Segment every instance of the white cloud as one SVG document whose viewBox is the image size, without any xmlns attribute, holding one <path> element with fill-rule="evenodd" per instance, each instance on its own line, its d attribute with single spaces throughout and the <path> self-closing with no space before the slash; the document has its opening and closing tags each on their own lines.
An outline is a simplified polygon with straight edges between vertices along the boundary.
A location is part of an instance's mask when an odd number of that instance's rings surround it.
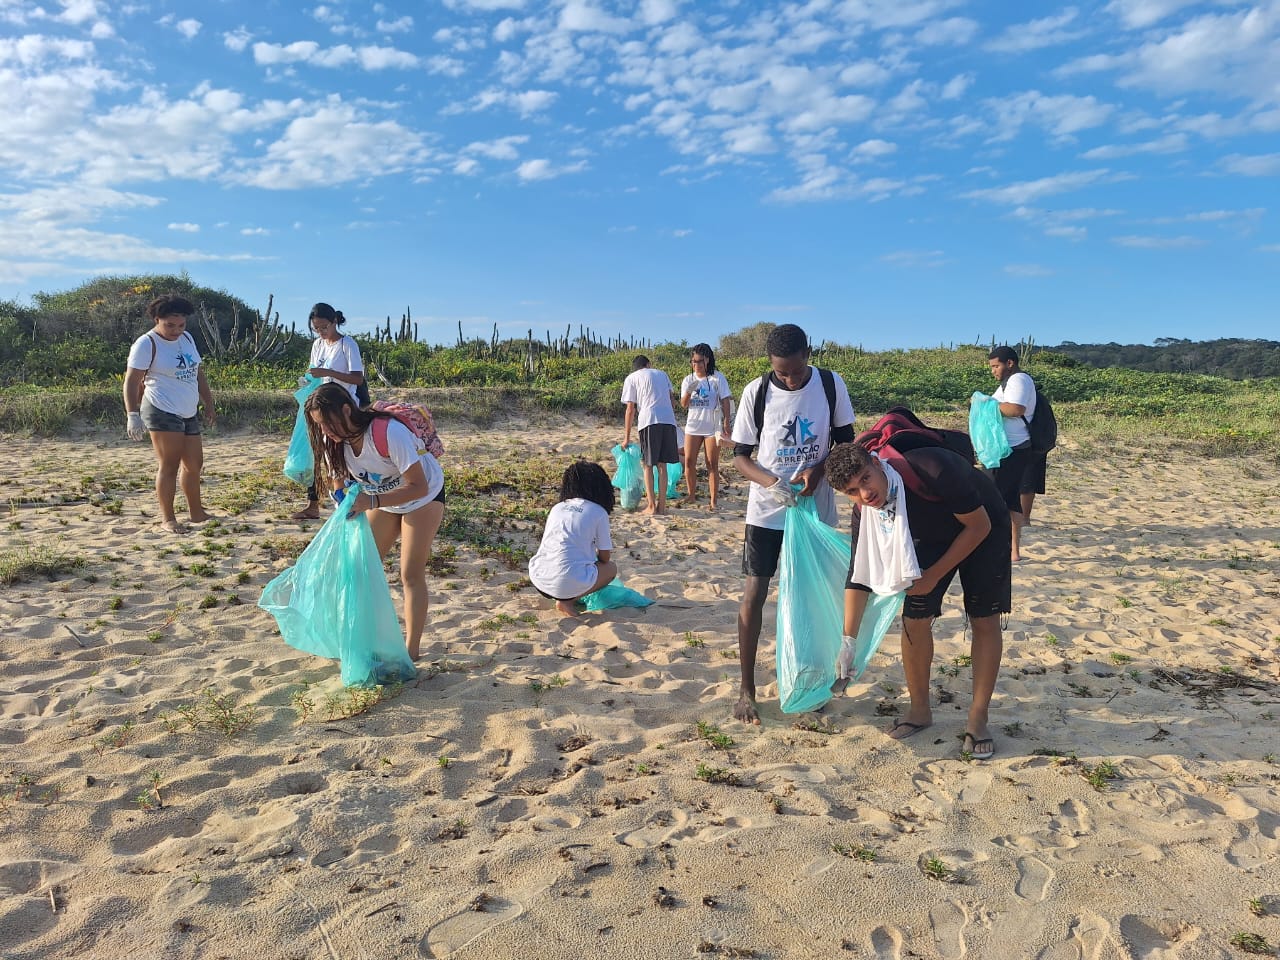
<svg viewBox="0 0 1280 960">
<path fill-rule="evenodd" d="M 1147 154 L 1168 154 L 1182 152 L 1190 148 L 1186 134 L 1174 133 L 1155 140 L 1137 144 L 1107 145 L 1093 148 L 1081 154 L 1082 158 L 1092 160 L 1100 160 Z"/>
<path fill-rule="evenodd" d="M 58 38 L 33 34 L 17 38 L 0 38 L 0 64 L 13 63 L 28 69 L 50 66 L 49 61 L 92 60 L 95 52 L 93 44 L 86 41 Z"/>
<path fill-rule="evenodd" d="M 722 135 L 726 146 L 732 153 L 757 154 L 765 154 L 774 152 L 776 148 L 768 127 L 763 124 L 750 124 L 726 130 Z"/>
<path fill-rule="evenodd" d="M 168 229 L 174 231 L 190 233 L 196 233 L 200 231 L 200 227 L 197 223 L 183 222 L 174 222 L 168 224 Z"/>
<path fill-rule="evenodd" d="M 496 88 L 489 88 L 475 96 L 472 100 L 464 104 L 454 104 L 441 111 L 448 115 L 470 112 L 479 112 L 494 107 L 505 107 L 514 111 L 525 117 L 547 110 L 555 103 L 559 96 L 558 92 L 547 90 L 512 91 Z"/>
<path fill-rule="evenodd" d="M 1044 227 L 1044 232 L 1046 236 L 1070 240 L 1074 242 L 1078 242 L 1086 239 L 1088 232 L 1088 228 L 1076 225 L 1056 225 Z"/>
<path fill-rule="evenodd" d="M 1105 9 L 1119 19 L 1126 26 L 1132 28 L 1144 28 L 1152 25 L 1181 9 L 1195 4 L 1199 0 L 1111 0 Z"/>
<path fill-rule="evenodd" d="M 1112 178 L 1107 169 L 1094 170 L 1060 174 L 1029 181 L 1016 182 L 1003 187 L 988 188 L 970 191 L 961 195 L 965 199 L 975 199 L 1004 204 L 1025 204 L 1050 196 L 1083 188 Z"/>
<path fill-rule="evenodd" d="M 978 23 L 968 18 L 955 17 L 930 22 L 915 35 L 916 41 L 925 46 L 933 46 L 952 45 L 961 46 L 970 42 L 980 29 Z"/>
<path fill-rule="evenodd" d="M 861 87 L 870 87 L 880 85 L 889 79 L 891 75 L 890 71 L 875 61 L 869 60 L 862 60 L 842 68 L 839 77 L 840 82 L 848 86 Z"/>
<path fill-rule="evenodd" d="M 528 135 L 513 135 L 489 141 L 478 141 L 470 143 L 465 147 L 463 152 L 478 154 L 492 159 L 505 160 L 513 160 L 518 158 L 519 154 L 518 147 L 528 142 Z"/>
<path fill-rule="evenodd" d="M 243 52 L 248 46 L 254 35 L 244 27 L 242 26 L 235 30 L 227 32 L 223 34 L 223 40 L 226 47 L 234 52 Z"/>
<path fill-rule="evenodd" d="M 412 16 L 407 15 L 391 20 L 377 19 L 375 27 L 379 32 L 388 33 L 406 33 L 412 31 L 414 24 L 414 20 Z"/>
<path fill-rule="evenodd" d="M 993 52 L 1020 53 L 1071 42 L 1087 35 L 1085 30 L 1067 28 L 1077 19 L 1079 11 L 1074 7 L 1067 7 L 1061 13 L 1008 27 L 1002 34 L 985 44 L 986 49 Z"/>
<path fill-rule="evenodd" d="M 849 21 L 878 29 L 901 28 L 911 27 L 935 19 L 947 11 L 961 5 L 964 0 L 841 0 L 836 7 L 837 15 Z"/>
<path fill-rule="evenodd" d="M 198 20 L 188 18 L 179 21 L 173 25 L 178 32 L 188 39 L 193 39 L 200 31 L 202 27 L 202 23 Z"/>
<path fill-rule="evenodd" d="M 958 100 L 964 95 L 973 83 L 975 78 L 972 74 L 967 73 L 957 75 L 945 83 L 940 93 L 940 99 L 945 101 Z"/>
<path fill-rule="evenodd" d="M 671 231 L 672 235 L 677 238 L 682 238 L 693 235 L 694 231 L 688 228 L 678 228 Z"/>
<path fill-rule="evenodd" d="M 632 26 L 629 20 L 612 16 L 593 4 L 588 0 L 566 0 L 560 12 L 559 21 L 560 29 L 571 32 L 598 32 L 619 34 L 627 32 Z"/>
<path fill-rule="evenodd" d="M 1221 159 L 1220 164 L 1222 168 L 1231 173 L 1246 176 L 1273 176 L 1280 175 L 1280 153 L 1259 155 L 1250 155 L 1232 154 Z"/>
<path fill-rule="evenodd" d="M 678 12 L 678 4 L 673 0 L 641 0 L 638 11 L 641 22 L 651 26 L 666 22 L 674 18 Z"/>
<path fill-rule="evenodd" d="M 251 228 L 243 228 L 238 232 L 243 236 L 265 236 L 271 233 L 270 229 L 259 227 L 255 227 Z"/>
<path fill-rule="evenodd" d="M 879 139 L 871 139 L 862 142 L 852 149 L 851 157 L 856 160 L 874 160 L 889 156 L 897 152 L 899 148 L 896 144 Z"/>
<path fill-rule="evenodd" d="M 289 44 L 278 44 L 259 42 L 253 44 L 254 61 L 260 65 L 274 65 L 303 62 L 319 67 L 336 68 L 357 65 L 368 71 L 376 71 L 386 69 L 410 69 L 417 66 L 419 61 L 415 55 L 395 48 L 370 45 L 354 48 L 345 44 L 323 49 L 313 41 L 297 41 Z"/>
<path fill-rule="evenodd" d="M 515 172 L 518 178 L 522 181 L 528 182 L 546 180 L 569 174 L 580 172 L 586 168 L 586 161 L 580 161 L 576 163 L 557 167 L 545 158 L 539 158 L 520 163 Z"/>
<path fill-rule="evenodd" d="M 1085 96 L 1063 95 L 1051 96 L 1032 90 L 999 100 L 989 99 L 983 103 L 994 112 L 996 129 L 992 136 L 992 140 L 999 141 L 1013 139 L 1025 124 L 1037 124 L 1057 137 L 1068 137 L 1083 130 L 1102 125 L 1114 112 L 1114 106 L 1099 102 L 1093 95 Z"/>
<path fill-rule="evenodd" d="M 444 4 L 447 8 L 455 10 L 466 10 L 480 12 L 486 12 L 511 9 L 518 10 L 523 9 L 525 5 L 525 0 L 444 0 Z"/>
</svg>

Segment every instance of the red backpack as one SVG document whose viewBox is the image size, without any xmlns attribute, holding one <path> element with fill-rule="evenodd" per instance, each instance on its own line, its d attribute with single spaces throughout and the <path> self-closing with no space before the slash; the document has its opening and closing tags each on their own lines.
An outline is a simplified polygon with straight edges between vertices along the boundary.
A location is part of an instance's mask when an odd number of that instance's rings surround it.
<svg viewBox="0 0 1280 960">
<path fill-rule="evenodd" d="M 875 453 L 896 470 L 910 490 L 922 498 L 934 502 L 940 502 L 941 498 L 927 491 L 924 483 L 904 455 L 905 451 L 928 447 L 940 447 L 956 453 L 972 464 L 976 458 L 970 437 L 963 432 L 929 427 L 907 408 L 897 406 L 892 408 L 871 427 L 857 436 L 856 442 Z"/>
<path fill-rule="evenodd" d="M 371 409 L 389 414 L 402 423 L 417 437 L 422 440 L 426 451 L 438 458 L 444 454 L 444 446 L 437 433 L 432 415 L 429 409 L 420 404 L 390 400 L 378 400 L 371 405 Z M 385 417 L 377 417 L 372 426 L 374 447 L 382 457 L 389 457 L 387 434 L 389 420 Z"/>
</svg>

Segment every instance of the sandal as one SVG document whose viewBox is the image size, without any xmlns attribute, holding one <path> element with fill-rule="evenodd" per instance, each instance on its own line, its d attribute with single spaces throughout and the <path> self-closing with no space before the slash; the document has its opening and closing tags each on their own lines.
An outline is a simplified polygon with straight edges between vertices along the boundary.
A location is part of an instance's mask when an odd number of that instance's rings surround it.
<svg viewBox="0 0 1280 960">
<path fill-rule="evenodd" d="M 989 737 L 979 738 L 967 731 L 963 734 L 961 750 L 962 754 L 968 754 L 973 760 L 989 760 L 995 753 L 994 740 Z"/>
</svg>

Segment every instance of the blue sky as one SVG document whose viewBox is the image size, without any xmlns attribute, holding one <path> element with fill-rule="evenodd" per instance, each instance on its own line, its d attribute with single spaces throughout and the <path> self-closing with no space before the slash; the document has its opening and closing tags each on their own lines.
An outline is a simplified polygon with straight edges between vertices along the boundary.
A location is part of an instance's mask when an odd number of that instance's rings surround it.
<svg viewBox="0 0 1280 960">
<path fill-rule="evenodd" d="M 424 340 L 451 342 L 460 320 L 468 336 L 576 331 L 698 342 L 761 321 L 798 323 L 819 339 L 879 349 L 996 340 L 1151 342 L 1155 337 L 1276 337 L 1280 250 L 1280 1 L 1105 0 L 1091 3 L 978 3 L 961 0 L 819 0 L 793 3 L 561 0 L 284 4 L 0 0 L 0 297 L 26 301 L 35 291 L 69 289 L 97 273 L 179 272 L 262 305 L 273 292 L 284 319 L 303 323 L 313 300 L 334 303 L 359 331 L 410 306 Z"/>
</svg>

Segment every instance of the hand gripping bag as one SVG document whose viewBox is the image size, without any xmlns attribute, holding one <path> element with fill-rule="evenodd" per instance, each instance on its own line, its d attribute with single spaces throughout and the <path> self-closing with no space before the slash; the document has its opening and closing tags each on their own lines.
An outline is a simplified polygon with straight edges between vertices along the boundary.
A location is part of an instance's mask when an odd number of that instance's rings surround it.
<svg viewBox="0 0 1280 960">
<path fill-rule="evenodd" d="M 780 707 L 785 714 L 816 710 L 832 698 L 831 688 L 836 678 L 836 663 L 843 637 L 843 598 L 851 552 L 851 537 L 821 522 L 813 497 L 800 497 L 796 505 L 785 509 L 784 535 L 779 564 L 776 659 Z"/>
<path fill-rule="evenodd" d="M 983 466 L 992 469 L 996 468 L 1011 452 L 999 407 L 999 402 L 993 397 L 976 390 L 971 397 L 969 420 L 969 431 L 977 457 Z"/>
<path fill-rule="evenodd" d="M 625 509 L 635 509 L 642 495 L 642 468 L 639 445 L 631 444 L 624 448 L 620 445 L 615 445 L 611 451 L 617 467 L 611 482 L 613 486 L 619 490 L 621 506 Z"/>
<path fill-rule="evenodd" d="M 275 617 L 285 642 L 300 651 L 340 661 L 342 683 L 347 686 L 367 686 L 408 681 L 415 676 L 415 666 L 409 657 L 372 532 L 365 514 L 348 520 L 351 505 L 361 489 L 353 484 L 339 505 L 292 567 L 288 568 L 265 587 L 258 605 Z"/>
<path fill-rule="evenodd" d="M 325 381 L 308 375 L 304 378 L 306 382 L 293 395 L 298 404 L 298 411 L 283 469 L 284 475 L 294 482 L 304 486 L 310 486 L 314 478 L 314 456 L 310 443 L 306 415 L 303 408 L 308 397 Z"/>
</svg>

